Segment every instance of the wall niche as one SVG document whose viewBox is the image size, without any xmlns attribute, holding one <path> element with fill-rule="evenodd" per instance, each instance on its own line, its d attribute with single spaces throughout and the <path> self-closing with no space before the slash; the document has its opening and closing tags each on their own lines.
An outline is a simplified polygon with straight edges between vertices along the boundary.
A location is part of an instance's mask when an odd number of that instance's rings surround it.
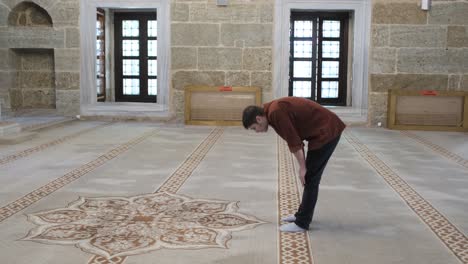
<svg viewBox="0 0 468 264">
<path fill-rule="evenodd" d="M 54 52 L 53 48 L 34 48 L 34 44 L 29 48 L 20 48 L 10 47 L 12 52 L 12 67 L 10 71 L 13 77 L 9 92 L 10 105 L 12 110 L 16 111 L 24 109 L 52 109 L 56 108 Z M 22 42 L 27 41 L 31 33 L 31 29 L 48 28 L 52 29 L 53 25 L 51 17 L 46 10 L 34 3 L 25 1 L 18 4 L 11 11 L 8 17 L 8 23 L 11 29 L 17 32 L 17 36 L 26 38 Z M 47 36 L 42 37 L 47 38 Z"/>
<path fill-rule="evenodd" d="M 13 86 L 10 90 L 11 107 L 15 110 L 26 109 L 55 109 L 56 105 L 55 98 L 55 82 L 54 59 L 54 53 L 52 49 L 13 49 L 15 59 L 16 77 Z"/>
<path fill-rule="evenodd" d="M 8 22 L 10 26 L 20 26 L 33 27 L 37 26 L 48 27 L 52 27 L 53 25 L 52 20 L 50 16 L 46 10 L 34 3 L 30 2 L 22 2 L 15 6 L 12 10 L 8 18 Z"/>
</svg>

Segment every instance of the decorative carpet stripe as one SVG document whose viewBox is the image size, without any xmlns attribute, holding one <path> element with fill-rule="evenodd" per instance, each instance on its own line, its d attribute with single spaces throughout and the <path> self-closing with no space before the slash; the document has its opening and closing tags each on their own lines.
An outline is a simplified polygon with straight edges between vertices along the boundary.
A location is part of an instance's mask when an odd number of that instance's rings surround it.
<svg viewBox="0 0 468 264">
<path fill-rule="evenodd" d="M 100 156 L 96 159 L 81 166 L 37 189 L 9 204 L 0 208 L 0 222 L 1 222 L 13 215 L 45 197 L 97 168 L 131 148 L 133 146 L 139 143 L 160 131 L 158 130 L 154 129 L 145 133 L 141 136 L 127 142 L 115 148 Z"/>
<path fill-rule="evenodd" d="M 349 132 L 345 131 L 344 135 L 346 139 L 357 151 L 383 178 L 400 196 L 407 204 L 437 236 L 455 255 L 462 263 L 467 264 L 468 262 L 468 238 L 459 230 L 443 215 L 438 211 L 427 201 L 421 196 L 407 183 L 400 177 L 387 165 L 353 135 Z"/>
<path fill-rule="evenodd" d="M 460 156 L 436 144 L 435 144 L 428 140 L 422 137 L 408 131 L 401 131 L 402 134 L 420 143 L 429 148 L 435 152 L 441 155 L 450 160 L 451 160 L 468 169 L 468 160 L 467 160 Z"/>
<path fill-rule="evenodd" d="M 165 192 L 176 193 L 201 162 L 204 158 L 208 152 L 214 145 L 224 132 L 224 129 L 219 128 L 215 128 L 210 134 L 192 153 L 176 170 L 159 188 L 156 192 Z"/>
<path fill-rule="evenodd" d="M 24 150 L 0 159 L 0 165 L 3 165 L 14 161 L 28 156 L 37 152 L 43 151 L 44 150 L 48 148 L 65 142 L 77 137 L 94 130 L 110 125 L 112 123 L 106 123 L 97 126 L 82 130 L 67 136 L 62 137 L 58 139 L 30 148 Z"/>
<path fill-rule="evenodd" d="M 294 167 L 294 161 L 292 155 L 289 151 L 285 141 L 278 137 L 277 141 L 278 147 L 278 202 L 279 222 L 283 216 L 284 217 L 295 213 L 300 203 L 300 197 L 296 180 L 296 175 Z M 310 243 L 309 237 L 307 232 L 297 233 L 289 233 L 279 232 L 279 264 L 290 264 L 314 263 Z"/>
<path fill-rule="evenodd" d="M 208 152 L 214 145 L 224 132 L 224 129 L 220 128 L 214 128 L 211 132 L 205 139 L 189 156 L 175 171 L 155 192 L 165 192 L 176 193 L 189 177 L 204 158 Z M 117 257 L 110 259 L 108 259 L 102 256 L 94 255 L 88 262 L 88 264 L 123 264 L 127 258 L 127 256 Z"/>
</svg>

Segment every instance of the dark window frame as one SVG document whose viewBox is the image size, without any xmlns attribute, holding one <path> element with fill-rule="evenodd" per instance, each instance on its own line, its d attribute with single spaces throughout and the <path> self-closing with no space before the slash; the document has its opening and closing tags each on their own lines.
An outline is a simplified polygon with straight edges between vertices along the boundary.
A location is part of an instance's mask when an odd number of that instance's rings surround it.
<svg viewBox="0 0 468 264">
<path fill-rule="evenodd" d="M 148 40 L 157 40 L 157 37 L 149 37 L 147 30 L 148 20 L 157 20 L 156 12 L 127 12 L 123 13 L 114 13 L 115 33 L 115 78 L 116 92 L 115 100 L 118 102 L 142 102 L 153 103 L 157 102 L 157 95 L 148 95 L 148 79 L 157 79 L 157 76 L 148 76 L 148 60 L 157 60 L 157 56 L 148 56 Z M 138 20 L 140 32 L 138 37 L 122 37 L 122 20 Z M 123 59 L 138 59 L 140 62 L 139 76 L 123 76 Z M 132 39 L 139 40 L 139 56 L 122 56 L 122 41 Z M 123 81 L 124 77 L 127 79 L 140 79 L 140 95 L 127 95 L 123 94 Z"/>
<path fill-rule="evenodd" d="M 311 81 L 311 94 L 308 98 L 322 104 L 327 105 L 346 106 L 347 91 L 348 43 L 349 12 L 316 12 L 292 11 L 290 19 L 291 26 L 290 43 L 290 55 L 289 64 L 290 68 L 289 81 L 289 96 L 293 96 L 293 81 Z M 298 40 L 312 40 L 313 44 L 312 58 L 294 58 L 294 41 Z M 298 20 L 312 21 L 313 25 L 313 29 L 312 38 L 308 38 L 294 37 L 294 21 Z M 301 78 L 293 77 L 294 61 L 312 61 L 312 78 Z M 340 41 L 340 54 L 338 59 L 332 58 L 323 58 L 322 53 L 322 42 L 327 40 Z M 340 38 L 324 38 L 322 28 L 324 20 L 332 20 L 341 22 L 340 33 Z M 339 85 L 338 98 L 321 98 L 322 81 L 338 81 Z M 338 78 L 321 78 L 323 61 L 339 61 L 339 73 Z"/>
</svg>

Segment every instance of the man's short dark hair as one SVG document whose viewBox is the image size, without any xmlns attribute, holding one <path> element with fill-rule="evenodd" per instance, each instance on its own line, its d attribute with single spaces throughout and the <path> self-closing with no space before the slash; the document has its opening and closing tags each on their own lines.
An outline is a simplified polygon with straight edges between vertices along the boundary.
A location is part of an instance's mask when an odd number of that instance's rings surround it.
<svg viewBox="0 0 468 264">
<path fill-rule="evenodd" d="M 257 123 L 256 118 L 258 116 L 264 116 L 265 114 L 263 108 L 255 105 L 250 105 L 245 108 L 243 112 L 243 125 L 245 129 L 247 129 L 252 125 L 256 123 Z"/>
</svg>

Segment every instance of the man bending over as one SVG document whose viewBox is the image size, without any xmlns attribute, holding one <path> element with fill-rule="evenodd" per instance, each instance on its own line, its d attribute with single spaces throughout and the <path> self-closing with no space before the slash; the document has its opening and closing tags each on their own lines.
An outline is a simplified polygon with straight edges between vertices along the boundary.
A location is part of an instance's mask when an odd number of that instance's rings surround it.
<svg viewBox="0 0 468 264">
<path fill-rule="evenodd" d="M 304 189 L 302 200 L 297 212 L 293 215 L 287 216 L 281 220 L 289 223 L 281 226 L 280 230 L 284 232 L 302 232 L 309 229 L 317 200 L 320 180 L 327 163 L 340 139 L 341 134 L 345 127 L 345 125 L 336 114 L 316 103 L 308 99 L 293 97 L 284 97 L 265 104 L 261 107 L 252 105 L 245 108 L 243 112 L 243 126 L 247 129 L 255 130 L 257 132 L 266 132 L 271 125 L 278 135 L 286 141 L 290 150 L 296 158 L 299 164 L 299 176 Z M 308 141 L 308 145 L 307 156 L 305 156 L 304 149 L 304 140 Z"/>
</svg>

